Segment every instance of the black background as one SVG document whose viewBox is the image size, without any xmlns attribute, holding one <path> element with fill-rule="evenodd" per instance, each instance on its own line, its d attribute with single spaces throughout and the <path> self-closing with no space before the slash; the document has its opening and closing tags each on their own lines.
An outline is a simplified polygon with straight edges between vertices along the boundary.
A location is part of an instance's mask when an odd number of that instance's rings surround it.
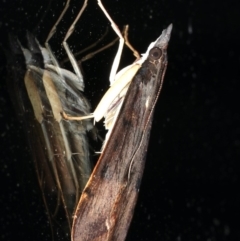
<svg viewBox="0 0 240 241">
<path fill-rule="evenodd" d="M 120 28 L 125 24 L 130 24 L 129 38 L 134 47 L 142 53 L 146 50 L 150 42 L 154 41 L 168 24 L 173 23 L 173 31 L 169 47 L 169 64 L 162 92 L 156 107 L 144 176 L 139 198 L 127 240 L 174 240 L 178 241 L 185 240 L 240 240 L 239 221 L 239 176 L 240 120 L 238 96 L 239 68 L 239 4 L 235 1 L 202 1 L 127 0 L 115 1 L 102 1 L 111 15 Z M 6 89 L 7 74 L 3 49 L 7 47 L 7 32 L 14 32 L 23 43 L 26 30 L 32 31 L 43 44 L 47 34 L 64 5 L 61 1 L 53 1 L 44 19 L 40 21 L 48 5 L 48 1 L 0 1 L 0 26 L 1 30 L 0 41 L 1 73 L 0 94 L 0 151 L 1 163 L 0 236 L 0 240 L 50 240 L 48 226 L 33 166 L 24 137 L 24 133 L 17 120 Z M 86 93 L 94 108 L 108 86 L 108 77 L 117 45 L 83 64 L 86 82 Z M 91 0 L 89 6 L 78 24 L 75 32 L 68 42 L 75 53 L 95 41 L 102 35 L 109 24 L 97 6 L 96 1 Z M 59 26 L 59 30 L 50 43 L 60 61 L 65 55 L 60 44 L 66 30 L 83 1 L 72 1 L 68 13 Z M 122 68 L 135 60 L 130 52 L 125 50 L 121 64 Z M 102 46 L 115 37 L 111 29 Z"/>
</svg>

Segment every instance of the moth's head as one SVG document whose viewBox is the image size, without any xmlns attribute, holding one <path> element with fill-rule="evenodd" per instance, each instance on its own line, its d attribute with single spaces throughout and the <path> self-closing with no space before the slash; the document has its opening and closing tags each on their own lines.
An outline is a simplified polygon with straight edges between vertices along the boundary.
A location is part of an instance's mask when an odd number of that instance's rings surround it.
<svg viewBox="0 0 240 241">
<path fill-rule="evenodd" d="M 155 42 L 153 47 L 166 48 L 167 48 L 168 43 L 170 39 L 172 28 L 172 24 L 170 24 L 167 28 L 163 30 L 161 35 L 160 36 Z"/>
<path fill-rule="evenodd" d="M 172 24 L 170 24 L 167 28 L 162 31 L 162 33 L 158 39 L 150 44 L 146 52 L 147 53 L 142 54 L 142 58 L 139 60 L 138 61 L 141 65 L 148 57 L 150 52 L 153 48 L 157 47 L 161 49 L 167 49 L 168 43 L 170 39 L 172 28 Z"/>
</svg>

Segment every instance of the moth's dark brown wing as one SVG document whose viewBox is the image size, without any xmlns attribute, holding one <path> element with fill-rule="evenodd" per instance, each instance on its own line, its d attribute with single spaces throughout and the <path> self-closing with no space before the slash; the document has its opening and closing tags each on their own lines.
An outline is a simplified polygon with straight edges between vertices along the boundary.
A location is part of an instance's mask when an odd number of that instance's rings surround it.
<svg viewBox="0 0 240 241">
<path fill-rule="evenodd" d="M 167 47 L 171 31 L 171 26 L 166 33 L 165 29 L 160 38 L 156 40 L 150 51 L 146 60 L 133 79 L 130 85 L 117 119 L 105 148 L 99 159 L 83 193 L 79 202 L 73 224 L 72 233 L 72 239 L 75 241 L 91 240 L 98 241 L 124 241 L 132 218 L 139 190 L 144 168 L 154 109 L 157 100 L 162 87 L 164 77 L 167 65 Z"/>
<path fill-rule="evenodd" d="M 91 121 L 86 120 L 82 122 L 72 122 L 61 119 L 57 121 L 54 115 L 54 106 L 51 105 L 51 96 L 48 96 L 44 85 L 44 75 L 48 74 L 48 81 L 52 83 L 53 90 L 59 99 L 61 107 L 68 113 L 74 113 L 74 115 L 87 115 L 90 111 L 90 106 L 88 102 L 80 91 L 72 85 L 67 85 L 72 81 L 70 76 L 70 80 L 61 79 L 54 71 L 43 69 L 43 59 L 39 53 L 38 46 L 30 36 L 28 40 L 27 59 L 28 66 L 25 65 L 26 55 L 24 60 L 22 49 L 16 38 L 10 36 L 10 50 L 8 54 L 8 70 L 9 74 L 8 83 L 9 88 L 16 111 L 20 120 L 25 127 L 28 140 L 36 169 L 38 179 L 53 230 L 52 230 L 57 241 L 60 236 L 69 236 L 69 231 L 71 227 L 73 214 L 82 191 L 89 177 L 91 170 L 87 133 L 92 127 Z"/>
</svg>

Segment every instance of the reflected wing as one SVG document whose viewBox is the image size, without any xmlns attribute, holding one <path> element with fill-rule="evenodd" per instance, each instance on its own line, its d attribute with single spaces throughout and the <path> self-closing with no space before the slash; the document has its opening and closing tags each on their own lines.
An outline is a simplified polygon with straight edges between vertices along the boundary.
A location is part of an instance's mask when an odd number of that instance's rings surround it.
<svg viewBox="0 0 240 241">
<path fill-rule="evenodd" d="M 24 123 L 29 143 L 36 168 L 37 174 L 43 197 L 52 225 L 52 231 L 57 234 L 52 236 L 68 236 L 72 223 L 72 217 L 78 201 L 91 172 L 91 168 L 89 156 L 89 149 L 87 137 L 87 131 L 93 128 L 90 120 L 78 121 L 67 121 L 62 118 L 60 112 L 63 110 L 68 113 L 74 113 L 74 115 L 86 115 L 90 113 L 90 105 L 80 90 L 80 85 L 72 72 L 70 75 L 68 70 L 61 69 L 61 76 L 55 71 L 54 66 L 44 69 L 42 53 L 34 39 L 28 36 L 28 49 L 23 49 L 15 37 L 10 37 L 10 51 L 8 55 L 8 63 L 9 77 L 8 82 L 9 88 L 19 119 Z M 24 63 L 26 60 L 27 68 Z M 24 51 L 25 61 L 23 56 Z"/>
</svg>

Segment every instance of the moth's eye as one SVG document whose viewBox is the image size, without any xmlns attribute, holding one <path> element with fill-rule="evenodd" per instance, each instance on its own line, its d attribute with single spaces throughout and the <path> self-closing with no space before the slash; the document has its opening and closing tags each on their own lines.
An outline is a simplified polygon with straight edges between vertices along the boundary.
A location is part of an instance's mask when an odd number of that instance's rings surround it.
<svg viewBox="0 0 240 241">
<path fill-rule="evenodd" d="M 149 56 L 152 60 L 156 60 L 159 59 L 162 55 L 162 50 L 160 48 L 156 47 L 154 47 L 154 48 L 150 50 Z"/>
</svg>

